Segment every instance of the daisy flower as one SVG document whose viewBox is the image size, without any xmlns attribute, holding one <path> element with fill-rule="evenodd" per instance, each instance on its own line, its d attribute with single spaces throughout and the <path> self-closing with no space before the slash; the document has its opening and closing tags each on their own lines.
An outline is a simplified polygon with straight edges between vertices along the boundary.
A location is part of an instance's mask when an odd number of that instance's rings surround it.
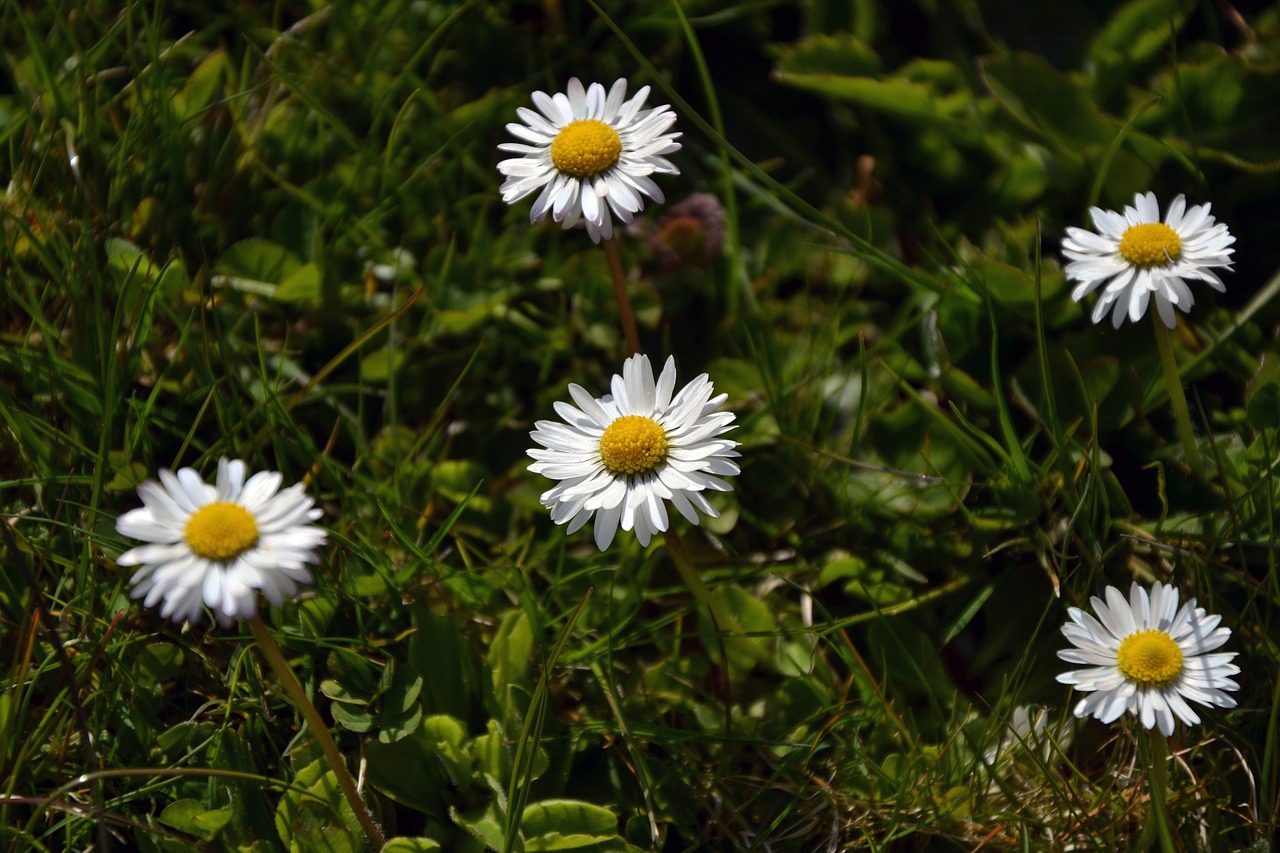
<svg viewBox="0 0 1280 853">
<path fill-rule="evenodd" d="M 158 482 L 148 480 L 137 488 L 144 505 L 123 514 L 116 523 L 118 533 L 147 543 L 125 552 L 116 561 L 119 566 L 141 566 L 131 578 L 133 598 L 143 598 L 147 608 L 159 603 L 161 617 L 197 623 L 205 604 L 225 628 L 238 618 L 252 618 L 256 613 L 254 590 L 260 590 L 274 606 L 296 593 L 299 585 L 313 582 L 306 564 L 318 561 L 314 550 L 325 543 L 327 532 L 309 523 L 322 516 L 299 483 L 281 491 L 282 474 L 262 471 L 246 479 L 245 462 L 221 458 L 215 484 L 205 484 L 193 468 L 183 468 L 175 474 L 162 468 Z"/>
<path fill-rule="evenodd" d="M 1188 280 L 1203 280 L 1220 293 L 1226 289 L 1212 268 L 1231 268 L 1234 238 L 1226 227 L 1209 214 L 1210 203 L 1186 208 L 1184 195 L 1178 195 L 1170 205 L 1162 223 L 1155 195 L 1151 192 L 1135 195 L 1133 206 L 1126 206 L 1123 214 L 1094 207 L 1089 210 L 1097 233 L 1070 226 L 1062 243 L 1062 254 L 1071 261 L 1063 270 L 1068 278 L 1080 282 L 1070 295 L 1076 302 L 1101 286 L 1102 290 L 1091 316 L 1096 324 L 1110 311 L 1113 326 L 1118 329 L 1126 317 L 1135 322 L 1143 316 L 1153 295 L 1160 318 L 1170 330 L 1176 326 L 1175 306 L 1186 314 L 1195 302 Z"/>
<path fill-rule="evenodd" d="M 569 81 L 567 94 L 534 92 L 532 98 L 538 112 L 521 106 L 516 112 L 524 123 L 509 123 L 506 130 L 522 141 L 500 144 L 497 148 L 520 156 L 499 162 L 498 170 L 507 177 L 501 188 L 504 202 L 510 204 L 540 189 L 531 211 L 531 222 L 539 222 L 548 212 L 567 229 L 582 219 L 593 242 L 611 238 L 613 231 L 611 215 L 628 224 L 643 207 L 645 195 L 661 203 L 665 196 L 650 176 L 656 173 L 679 174 L 678 169 L 663 156 L 679 150 L 678 133 L 667 132 L 677 118 L 667 105 L 643 110 L 650 88 L 644 85 L 630 100 L 625 100 L 627 80 L 617 79 L 606 97 L 603 86 L 594 82 L 586 90 L 576 77 Z"/>
<path fill-rule="evenodd" d="M 622 375 L 613 375 L 610 394 L 598 399 L 576 384 L 569 384 L 569 393 L 577 407 L 557 401 L 554 409 L 564 422 L 538 421 L 529 436 L 542 447 L 526 451 L 535 461 L 528 470 L 561 481 L 540 497 L 556 524 L 566 524 L 572 534 L 594 516 L 594 539 L 602 552 L 611 544 L 617 529 L 634 530 L 641 545 L 646 547 L 655 532 L 668 530 L 667 500 L 692 524 L 699 524 L 699 511 L 714 518 L 719 514 L 701 494 L 705 491 L 731 491 L 731 485 L 719 477 L 738 475 L 736 442 L 717 437 L 733 428 L 734 413 L 717 411 L 728 395 L 712 397 L 713 385 L 703 373 L 673 396 L 676 380 L 675 360 L 669 356 L 656 383 L 647 355 L 633 355 L 625 361 Z"/>
<path fill-rule="evenodd" d="M 1172 733 L 1175 715 L 1189 726 L 1201 721 L 1187 701 L 1224 708 L 1236 707 L 1235 699 L 1225 693 L 1239 688 L 1231 678 L 1241 670 L 1230 662 L 1236 653 L 1209 654 L 1229 640 L 1230 630 L 1219 626 L 1220 616 L 1211 616 L 1192 599 L 1178 609 L 1178 590 L 1157 582 L 1149 592 L 1134 582 L 1128 602 L 1117 588 L 1107 587 L 1105 602 L 1095 596 L 1090 599 L 1097 618 L 1078 608 L 1069 608 L 1070 621 L 1061 630 L 1074 647 L 1057 652 L 1062 660 L 1090 667 L 1059 674 L 1057 680 L 1089 694 L 1074 707 L 1075 717 L 1091 716 L 1110 724 L 1127 711 L 1138 716 L 1144 728 L 1157 726 L 1166 737 Z"/>
</svg>

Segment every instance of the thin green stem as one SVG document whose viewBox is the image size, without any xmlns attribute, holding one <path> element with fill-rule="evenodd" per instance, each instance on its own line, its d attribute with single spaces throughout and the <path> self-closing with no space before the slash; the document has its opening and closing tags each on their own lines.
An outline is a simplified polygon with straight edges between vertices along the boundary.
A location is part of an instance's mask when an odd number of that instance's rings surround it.
<svg viewBox="0 0 1280 853">
<path fill-rule="evenodd" d="M 1158 837 L 1162 853 L 1175 853 L 1176 849 L 1170 827 L 1167 807 L 1168 797 L 1168 762 L 1169 756 L 1167 740 L 1164 736 L 1146 729 L 1143 733 L 1143 740 L 1147 743 L 1148 775 L 1150 795 L 1150 807 L 1147 824 L 1140 835 L 1140 845 L 1145 846 L 1150 844 L 1153 835 Z"/>
<path fill-rule="evenodd" d="M 1182 442 L 1187 463 L 1195 473 L 1203 473 L 1203 465 L 1196 442 L 1188 407 L 1168 331 L 1156 311 L 1152 311 L 1157 347 L 1178 432 Z"/>
<path fill-rule="evenodd" d="M 729 629 L 731 622 L 728 616 L 720 605 L 712 596 L 708 588 L 701 579 L 682 541 L 677 533 L 670 529 L 665 532 L 666 542 L 680 574 L 696 600 L 709 611 L 716 629 L 722 631 Z"/>
<path fill-rule="evenodd" d="M 732 708 L 729 665 L 724 632 L 731 630 L 735 624 L 728 613 L 712 595 L 695 568 L 681 538 L 674 530 L 668 529 L 665 533 L 666 543 L 681 576 L 699 604 L 708 611 L 716 637 L 725 678 L 724 689 L 725 737 L 729 737 L 732 727 Z"/>
<path fill-rule="evenodd" d="M 374 850 L 379 850 L 385 845 L 385 839 L 367 806 L 359 795 L 354 780 L 325 723 L 286 661 L 280 649 L 259 615 L 255 615 L 249 622 L 256 641 L 264 656 L 284 688 L 286 693 L 303 718 L 317 740 L 326 759 L 338 780 L 341 789 Z"/>
<path fill-rule="evenodd" d="M 641 351 L 638 332 L 616 241 L 613 236 L 602 241 L 611 276 L 618 305 L 620 322 L 630 350 L 630 354 L 635 354 Z"/>
</svg>

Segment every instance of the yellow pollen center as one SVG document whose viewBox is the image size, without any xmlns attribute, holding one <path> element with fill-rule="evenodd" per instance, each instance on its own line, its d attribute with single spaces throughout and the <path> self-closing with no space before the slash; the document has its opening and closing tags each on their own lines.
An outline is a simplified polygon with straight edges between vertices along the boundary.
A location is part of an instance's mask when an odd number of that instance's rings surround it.
<svg viewBox="0 0 1280 853">
<path fill-rule="evenodd" d="M 668 444 L 664 429 L 651 418 L 635 415 L 627 415 L 615 419 L 605 430 L 599 443 L 602 460 L 607 469 L 616 474 L 628 476 L 646 474 L 660 465 L 667 456 Z"/>
<path fill-rule="evenodd" d="M 199 556 L 216 561 L 227 561 L 239 555 L 256 544 L 259 537 L 259 530 L 254 516 L 239 504 L 225 502 L 214 502 L 203 506 L 191 515 L 184 529 L 183 537 L 189 547 Z"/>
<path fill-rule="evenodd" d="M 1125 230 L 1118 247 L 1120 255 L 1133 266 L 1143 268 L 1163 265 L 1177 260 L 1180 256 L 1182 245 L 1177 233 L 1167 225 L 1160 223 L 1147 223 L 1131 226 Z"/>
<path fill-rule="evenodd" d="M 1117 666 L 1124 677 L 1130 682 L 1142 687 L 1162 688 L 1173 684 L 1183 671 L 1183 655 L 1176 642 L 1166 632 L 1156 629 L 1150 629 L 1130 634 L 1121 641 L 1117 654 Z"/>
<path fill-rule="evenodd" d="M 563 127 L 551 143 L 551 155 L 553 163 L 560 172 L 579 178 L 592 177 L 610 168 L 618 161 L 622 148 L 621 138 L 613 127 L 597 119 L 574 120 Z"/>
</svg>

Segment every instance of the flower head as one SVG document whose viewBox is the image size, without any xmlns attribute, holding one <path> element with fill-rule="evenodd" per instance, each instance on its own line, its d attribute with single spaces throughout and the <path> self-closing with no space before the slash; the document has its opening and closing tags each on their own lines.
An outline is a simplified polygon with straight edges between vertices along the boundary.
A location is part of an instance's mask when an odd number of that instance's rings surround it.
<svg viewBox="0 0 1280 853">
<path fill-rule="evenodd" d="M 611 213 L 626 224 L 643 208 L 644 195 L 662 203 L 665 196 L 650 176 L 656 173 L 679 174 L 678 169 L 663 156 L 679 150 L 678 133 L 667 132 L 676 117 L 667 105 L 642 110 L 650 88 L 645 85 L 629 100 L 625 100 L 627 80 L 617 79 L 606 97 L 603 86 L 594 82 L 586 90 L 576 77 L 568 82 L 567 92 L 549 96 L 538 90 L 531 95 L 538 112 L 521 106 L 516 112 L 524 123 L 508 123 L 507 130 L 521 142 L 499 144 L 498 148 L 521 156 L 499 162 L 498 169 L 506 178 L 500 190 L 508 205 L 540 189 L 531 211 L 531 222 L 539 222 L 548 212 L 567 229 L 582 219 L 593 242 L 613 236 Z"/>
<path fill-rule="evenodd" d="M 1091 716 L 1110 724 L 1127 711 L 1137 715 L 1147 729 L 1157 725 L 1166 737 L 1172 733 L 1175 715 L 1189 725 L 1201 722 L 1187 700 L 1210 706 L 1233 708 L 1237 702 L 1225 692 L 1239 689 L 1231 677 L 1241 670 L 1231 662 L 1236 653 L 1209 654 L 1227 642 L 1231 630 L 1219 626 L 1220 616 L 1210 616 L 1192 599 L 1178 609 L 1178 590 L 1157 582 L 1149 592 L 1134 582 L 1128 602 L 1117 588 L 1107 587 L 1104 601 L 1094 596 L 1090 599 L 1097 618 L 1078 608 L 1069 608 L 1070 622 L 1061 629 L 1075 647 L 1058 651 L 1060 659 L 1090 667 L 1059 674 L 1057 680 L 1089 693 L 1073 710 L 1077 717 Z"/>
<path fill-rule="evenodd" d="M 725 211 L 717 197 L 708 193 L 696 193 L 672 207 L 659 219 L 657 232 L 647 237 L 659 261 L 659 272 L 666 274 L 684 266 L 705 266 L 720 256 L 725 237 Z"/>
<path fill-rule="evenodd" d="M 315 550 L 326 542 L 326 531 L 309 523 L 322 515 L 298 483 L 281 491 L 282 474 L 260 471 L 247 479 L 243 461 L 221 458 L 215 484 L 206 484 L 192 468 L 183 468 L 175 474 L 162 468 L 159 482 L 148 480 L 137 488 L 144 505 L 121 515 L 116 524 L 118 533 L 147 543 L 125 552 L 115 561 L 122 566 L 141 566 L 131 578 L 133 598 L 142 598 L 148 608 L 161 601 L 161 617 L 197 623 L 203 604 L 211 608 L 221 625 L 228 626 L 237 618 L 252 618 L 256 613 L 254 590 L 259 590 L 276 606 L 313 579 L 305 564 L 316 562 Z"/>
<path fill-rule="evenodd" d="M 1154 193 L 1136 194 L 1133 206 L 1126 206 L 1123 214 L 1092 207 L 1090 213 L 1097 233 L 1070 226 L 1062 243 L 1062 252 L 1071 262 L 1063 269 L 1067 277 L 1079 282 L 1071 297 L 1077 301 L 1102 286 L 1102 291 L 1091 317 L 1096 324 L 1110 311 L 1113 326 L 1118 329 L 1127 315 L 1134 322 L 1142 318 L 1153 295 L 1161 321 L 1170 329 L 1176 326 L 1175 306 L 1186 314 L 1195 301 L 1187 280 L 1203 280 L 1220 293 L 1226 288 L 1211 268 L 1230 268 L 1235 238 L 1210 213 L 1210 203 L 1187 208 L 1182 194 L 1173 199 L 1162 223 Z"/>
<path fill-rule="evenodd" d="M 717 437 L 733 428 L 734 413 L 717 411 L 728 395 L 711 396 L 714 388 L 705 374 L 698 376 L 673 397 L 676 379 L 674 359 L 669 356 L 656 383 L 647 355 L 634 355 L 624 362 L 623 374 L 612 377 L 611 394 L 597 399 L 575 383 L 568 387 L 576 407 L 558 401 L 554 408 L 564 422 L 538 421 L 529 436 L 542 447 L 527 451 L 535 461 L 528 469 L 561 482 L 540 497 L 557 524 L 568 524 L 568 532 L 575 532 L 594 516 L 595 543 L 602 551 L 610 545 L 618 528 L 634 530 L 641 545 L 647 545 L 653 533 L 668 530 L 667 500 L 692 524 L 699 524 L 698 511 L 715 518 L 719 515 L 702 494 L 706 490 L 731 492 L 731 485 L 719 477 L 738 475 L 736 442 Z"/>
</svg>

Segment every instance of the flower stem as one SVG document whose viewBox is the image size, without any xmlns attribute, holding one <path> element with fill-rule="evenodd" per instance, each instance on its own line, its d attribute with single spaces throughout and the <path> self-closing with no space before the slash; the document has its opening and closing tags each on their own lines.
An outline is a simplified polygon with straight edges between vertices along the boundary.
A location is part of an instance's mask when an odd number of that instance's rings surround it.
<svg viewBox="0 0 1280 853">
<path fill-rule="evenodd" d="M 249 620 L 256 642 L 295 707 L 299 711 L 318 742 L 324 756 L 336 776 L 342 791 L 374 850 L 379 850 L 385 845 L 385 839 L 367 806 L 360 797 L 350 772 L 344 760 L 318 711 L 307 696 L 301 684 L 290 668 L 277 644 L 258 614 Z"/>
<path fill-rule="evenodd" d="M 726 738 L 730 736 L 732 728 L 732 705 L 729 662 L 724 633 L 733 629 L 735 625 L 728 613 L 713 597 L 696 570 L 682 540 L 675 531 L 668 529 L 665 533 L 666 543 L 681 576 L 699 604 L 708 611 L 716 636 L 723 673 L 724 730 Z M 704 641 L 703 646 L 710 652 L 710 646 Z"/>
<path fill-rule="evenodd" d="M 1168 745 L 1165 736 L 1149 731 L 1143 731 L 1143 739 L 1147 744 L 1146 755 L 1149 764 L 1148 775 L 1150 795 L 1150 808 L 1147 821 L 1139 837 L 1138 847 L 1144 849 L 1152 843 L 1152 836 L 1158 836 L 1160 849 L 1164 853 L 1175 853 L 1176 847 L 1170 829 L 1167 807 L 1168 787 Z"/>
<path fill-rule="evenodd" d="M 1157 346 L 1171 405 L 1187 463 L 1195 473 L 1203 473 L 1203 465 L 1195 439 L 1193 428 L 1186 399 L 1168 331 L 1159 317 L 1158 312 L 1152 311 L 1151 315 L 1153 319 Z"/>
<path fill-rule="evenodd" d="M 619 309 L 619 318 L 632 355 L 641 352 L 638 332 L 616 241 L 613 236 L 602 241 Z"/>
<path fill-rule="evenodd" d="M 681 576 L 699 604 L 707 609 L 717 630 L 723 632 L 731 629 L 732 623 L 728 615 L 720 604 L 712 596 L 708 588 L 701 579 L 679 535 L 670 529 L 665 532 L 666 542 Z"/>
</svg>

